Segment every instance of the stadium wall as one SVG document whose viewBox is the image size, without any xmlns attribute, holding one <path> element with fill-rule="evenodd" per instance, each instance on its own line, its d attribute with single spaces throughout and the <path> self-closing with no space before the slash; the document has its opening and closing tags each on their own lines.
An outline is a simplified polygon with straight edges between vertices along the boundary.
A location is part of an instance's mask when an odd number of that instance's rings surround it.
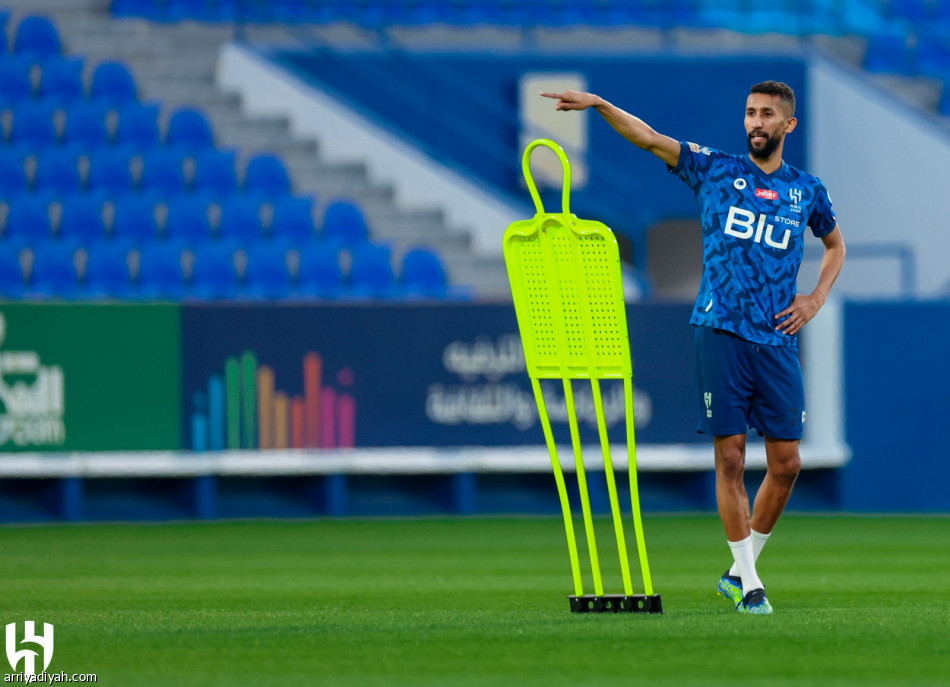
<svg viewBox="0 0 950 687">
<path fill-rule="evenodd" d="M 159 306 L 7 304 L 3 306 L 3 455 L 0 459 L 0 519 L 13 520 L 325 515 L 438 512 L 552 512 L 550 468 L 528 392 L 512 310 L 504 305 L 445 304 L 207 305 Z M 638 460 L 645 508 L 656 510 L 706 510 L 713 507 L 710 445 L 695 434 L 691 340 L 687 305 L 635 304 L 628 311 L 638 405 Z M 848 335 L 832 303 L 813 323 L 803 343 L 803 365 L 808 381 L 809 419 L 803 453 L 805 472 L 793 508 L 887 510 L 905 506 L 884 488 L 872 492 L 862 487 L 861 479 L 880 479 L 891 458 L 866 440 L 879 420 L 870 413 L 849 414 L 848 438 L 862 448 L 845 468 L 850 452 L 841 435 L 841 340 L 863 351 L 864 339 Z M 54 420 L 58 411 L 67 443 L 17 442 L 11 424 Z M 616 464 L 623 470 L 627 461 L 618 407 L 605 390 Z M 591 466 L 599 453 L 596 436 L 580 402 L 585 456 Z M 940 379 L 923 373 L 915 379 L 922 404 L 939 397 Z M 548 396 L 559 442 L 568 443 L 562 407 L 555 389 Z M 750 470 L 765 465 L 761 442 L 752 440 L 748 458 Z M 922 510 L 941 510 L 936 496 L 915 501 Z M 848 386 L 849 400 L 872 397 L 865 388 Z M 940 449 L 921 445 L 922 467 Z M 936 313 L 922 310 L 906 317 L 932 321 Z M 864 375 L 864 368 L 850 366 L 848 375 Z"/>
</svg>

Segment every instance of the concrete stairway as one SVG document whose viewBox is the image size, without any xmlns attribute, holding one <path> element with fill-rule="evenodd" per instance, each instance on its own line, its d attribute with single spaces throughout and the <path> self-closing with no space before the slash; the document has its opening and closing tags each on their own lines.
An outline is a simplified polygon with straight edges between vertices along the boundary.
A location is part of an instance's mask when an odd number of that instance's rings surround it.
<svg viewBox="0 0 950 687">
<path fill-rule="evenodd" d="M 192 23 L 158 24 L 136 19 L 114 19 L 109 15 L 107 0 L 0 0 L 14 12 L 8 27 L 12 29 L 21 13 L 43 13 L 55 20 L 67 53 L 85 56 L 87 80 L 94 66 L 104 59 L 121 59 L 132 68 L 143 100 L 162 101 L 162 124 L 178 106 L 186 105 L 202 107 L 212 122 L 218 145 L 238 150 L 240 167 L 254 153 L 265 151 L 279 154 L 288 168 L 296 193 L 316 195 L 318 221 L 326 204 L 338 196 L 356 200 L 364 210 L 374 239 L 389 242 L 393 247 L 396 266 L 407 248 L 419 244 L 431 245 L 443 256 L 452 284 L 472 286 L 480 299 L 507 298 L 509 291 L 501 257 L 481 257 L 470 250 L 471 236 L 448 226 L 440 207 L 406 210 L 397 206 L 391 187 L 370 182 L 365 163 L 359 160 L 330 164 L 321 158 L 319 140 L 301 140 L 292 135 L 285 118 L 250 118 L 243 113 L 239 96 L 220 91 L 215 84 L 215 70 L 220 46 L 233 38 L 231 26 Z M 291 41 L 286 32 L 276 27 L 251 26 L 247 38 L 271 43 Z"/>
</svg>

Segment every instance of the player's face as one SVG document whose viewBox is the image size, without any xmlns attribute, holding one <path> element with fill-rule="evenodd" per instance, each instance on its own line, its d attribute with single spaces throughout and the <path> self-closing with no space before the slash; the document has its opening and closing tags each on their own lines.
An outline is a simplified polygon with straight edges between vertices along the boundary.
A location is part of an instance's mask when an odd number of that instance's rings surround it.
<svg viewBox="0 0 950 687">
<path fill-rule="evenodd" d="M 794 128 L 796 121 L 794 117 L 789 116 L 779 96 L 760 93 L 751 93 L 747 99 L 744 124 L 747 136 L 750 155 L 759 159 L 768 159 L 778 150 L 784 140 L 784 136 Z"/>
</svg>

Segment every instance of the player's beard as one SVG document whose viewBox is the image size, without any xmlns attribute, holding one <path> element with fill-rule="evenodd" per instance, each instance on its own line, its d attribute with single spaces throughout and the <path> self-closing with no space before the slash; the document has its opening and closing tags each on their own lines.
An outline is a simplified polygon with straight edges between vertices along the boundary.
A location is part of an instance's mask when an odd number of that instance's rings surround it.
<svg viewBox="0 0 950 687">
<path fill-rule="evenodd" d="M 782 141 L 782 136 L 773 137 L 760 130 L 756 130 L 747 134 L 747 141 L 750 155 L 755 158 L 763 160 L 768 160 L 778 148 Z M 760 148 L 755 148 L 752 143 L 752 136 L 766 136 L 766 143 Z"/>
</svg>

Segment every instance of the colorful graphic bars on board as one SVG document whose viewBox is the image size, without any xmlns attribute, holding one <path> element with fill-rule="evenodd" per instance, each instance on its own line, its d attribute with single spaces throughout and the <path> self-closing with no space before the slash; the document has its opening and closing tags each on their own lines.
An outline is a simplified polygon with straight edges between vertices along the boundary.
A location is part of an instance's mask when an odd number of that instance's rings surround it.
<svg viewBox="0 0 950 687">
<path fill-rule="evenodd" d="M 306 353 L 303 360 L 303 396 L 291 396 L 279 389 L 273 368 L 258 363 L 254 352 L 246 351 L 239 357 L 227 357 L 223 375 L 210 375 L 206 391 L 193 394 L 192 433 L 192 450 L 319 448 L 352 447 L 355 441 L 356 404 L 352 395 L 324 383 L 322 358 L 315 352 Z M 337 383 L 344 388 L 352 385 L 354 375 L 348 367 L 337 373 Z"/>
</svg>

